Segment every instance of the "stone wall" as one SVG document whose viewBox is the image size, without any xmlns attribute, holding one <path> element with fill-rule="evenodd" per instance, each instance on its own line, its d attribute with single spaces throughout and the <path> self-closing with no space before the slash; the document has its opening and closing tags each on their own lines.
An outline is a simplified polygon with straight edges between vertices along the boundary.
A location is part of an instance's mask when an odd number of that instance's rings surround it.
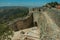
<svg viewBox="0 0 60 40">
<path fill-rule="evenodd" d="M 28 27 L 33 27 L 33 14 L 28 14 L 26 17 L 19 19 L 16 20 L 11 26 L 13 30 L 17 31 L 23 29 L 30 28 Z"/>
</svg>

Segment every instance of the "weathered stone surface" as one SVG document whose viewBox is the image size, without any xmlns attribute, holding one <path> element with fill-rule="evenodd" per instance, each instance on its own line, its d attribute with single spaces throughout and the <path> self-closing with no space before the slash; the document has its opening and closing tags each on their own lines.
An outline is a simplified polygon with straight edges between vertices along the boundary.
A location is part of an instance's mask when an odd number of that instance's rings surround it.
<svg viewBox="0 0 60 40">
<path fill-rule="evenodd" d="M 13 35 L 12 40 L 18 40 L 16 39 L 23 40 L 39 40 L 40 38 L 39 37 L 40 35 L 38 27 L 34 27 L 30 28 L 22 30 L 15 32 L 14 33 L 14 37 Z M 20 32 L 25 32 L 23 33 Z"/>
</svg>

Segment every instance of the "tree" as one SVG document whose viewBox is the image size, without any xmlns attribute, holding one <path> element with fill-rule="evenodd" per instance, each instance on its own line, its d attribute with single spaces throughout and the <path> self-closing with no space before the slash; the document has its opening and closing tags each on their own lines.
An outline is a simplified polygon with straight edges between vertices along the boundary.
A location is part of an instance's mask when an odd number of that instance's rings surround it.
<svg viewBox="0 0 60 40">
<path fill-rule="evenodd" d="M 49 2 L 51 3 L 47 3 L 46 6 L 48 6 L 48 5 L 52 7 L 56 7 L 55 6 L 60 4 L 57 2 Z"/>
<path fill-rule="evenodd" d="M 4 39 L 9 40 L 11 40 L 10 35 L 12 38 L 13 33 L 12 29 L 11 29 L 5 24 L 0 24 L 0 40 L 6 40 Z"/>
</svg>

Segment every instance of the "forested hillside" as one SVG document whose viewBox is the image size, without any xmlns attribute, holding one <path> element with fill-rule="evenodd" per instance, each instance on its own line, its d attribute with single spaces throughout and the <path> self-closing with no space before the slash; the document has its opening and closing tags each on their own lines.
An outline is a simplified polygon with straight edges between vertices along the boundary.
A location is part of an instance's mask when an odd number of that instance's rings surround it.
<svg viewBox="0 0 60 40">
<path fill-rule="evenodd" d="M 12 21 L 14 19 L 21 17 L 23 17 L 27 15 L 29 11 L 28 8 L 22 7 L 2 7 L 4 8 L 0 8 L 0 23 L 3 23 L 8 21 Z"/>
</svg>

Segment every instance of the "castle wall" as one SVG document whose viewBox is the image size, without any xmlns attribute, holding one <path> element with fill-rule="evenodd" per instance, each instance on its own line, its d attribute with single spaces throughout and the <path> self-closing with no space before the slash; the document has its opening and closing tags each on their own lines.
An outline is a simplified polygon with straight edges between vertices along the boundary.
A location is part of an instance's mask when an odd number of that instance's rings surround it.
<svg viewBox="0 0 60 40">
<path fill-rule="evenodd" d="M 11 26 L 13 30 L 17 30 L 15 31 L 19 30 L 28 28 L 33 27 L 33 14 L 29 14 L 29 15 L 22 19 L 18 20 L 11 25 L 13 26 Z"/>
</svg>

